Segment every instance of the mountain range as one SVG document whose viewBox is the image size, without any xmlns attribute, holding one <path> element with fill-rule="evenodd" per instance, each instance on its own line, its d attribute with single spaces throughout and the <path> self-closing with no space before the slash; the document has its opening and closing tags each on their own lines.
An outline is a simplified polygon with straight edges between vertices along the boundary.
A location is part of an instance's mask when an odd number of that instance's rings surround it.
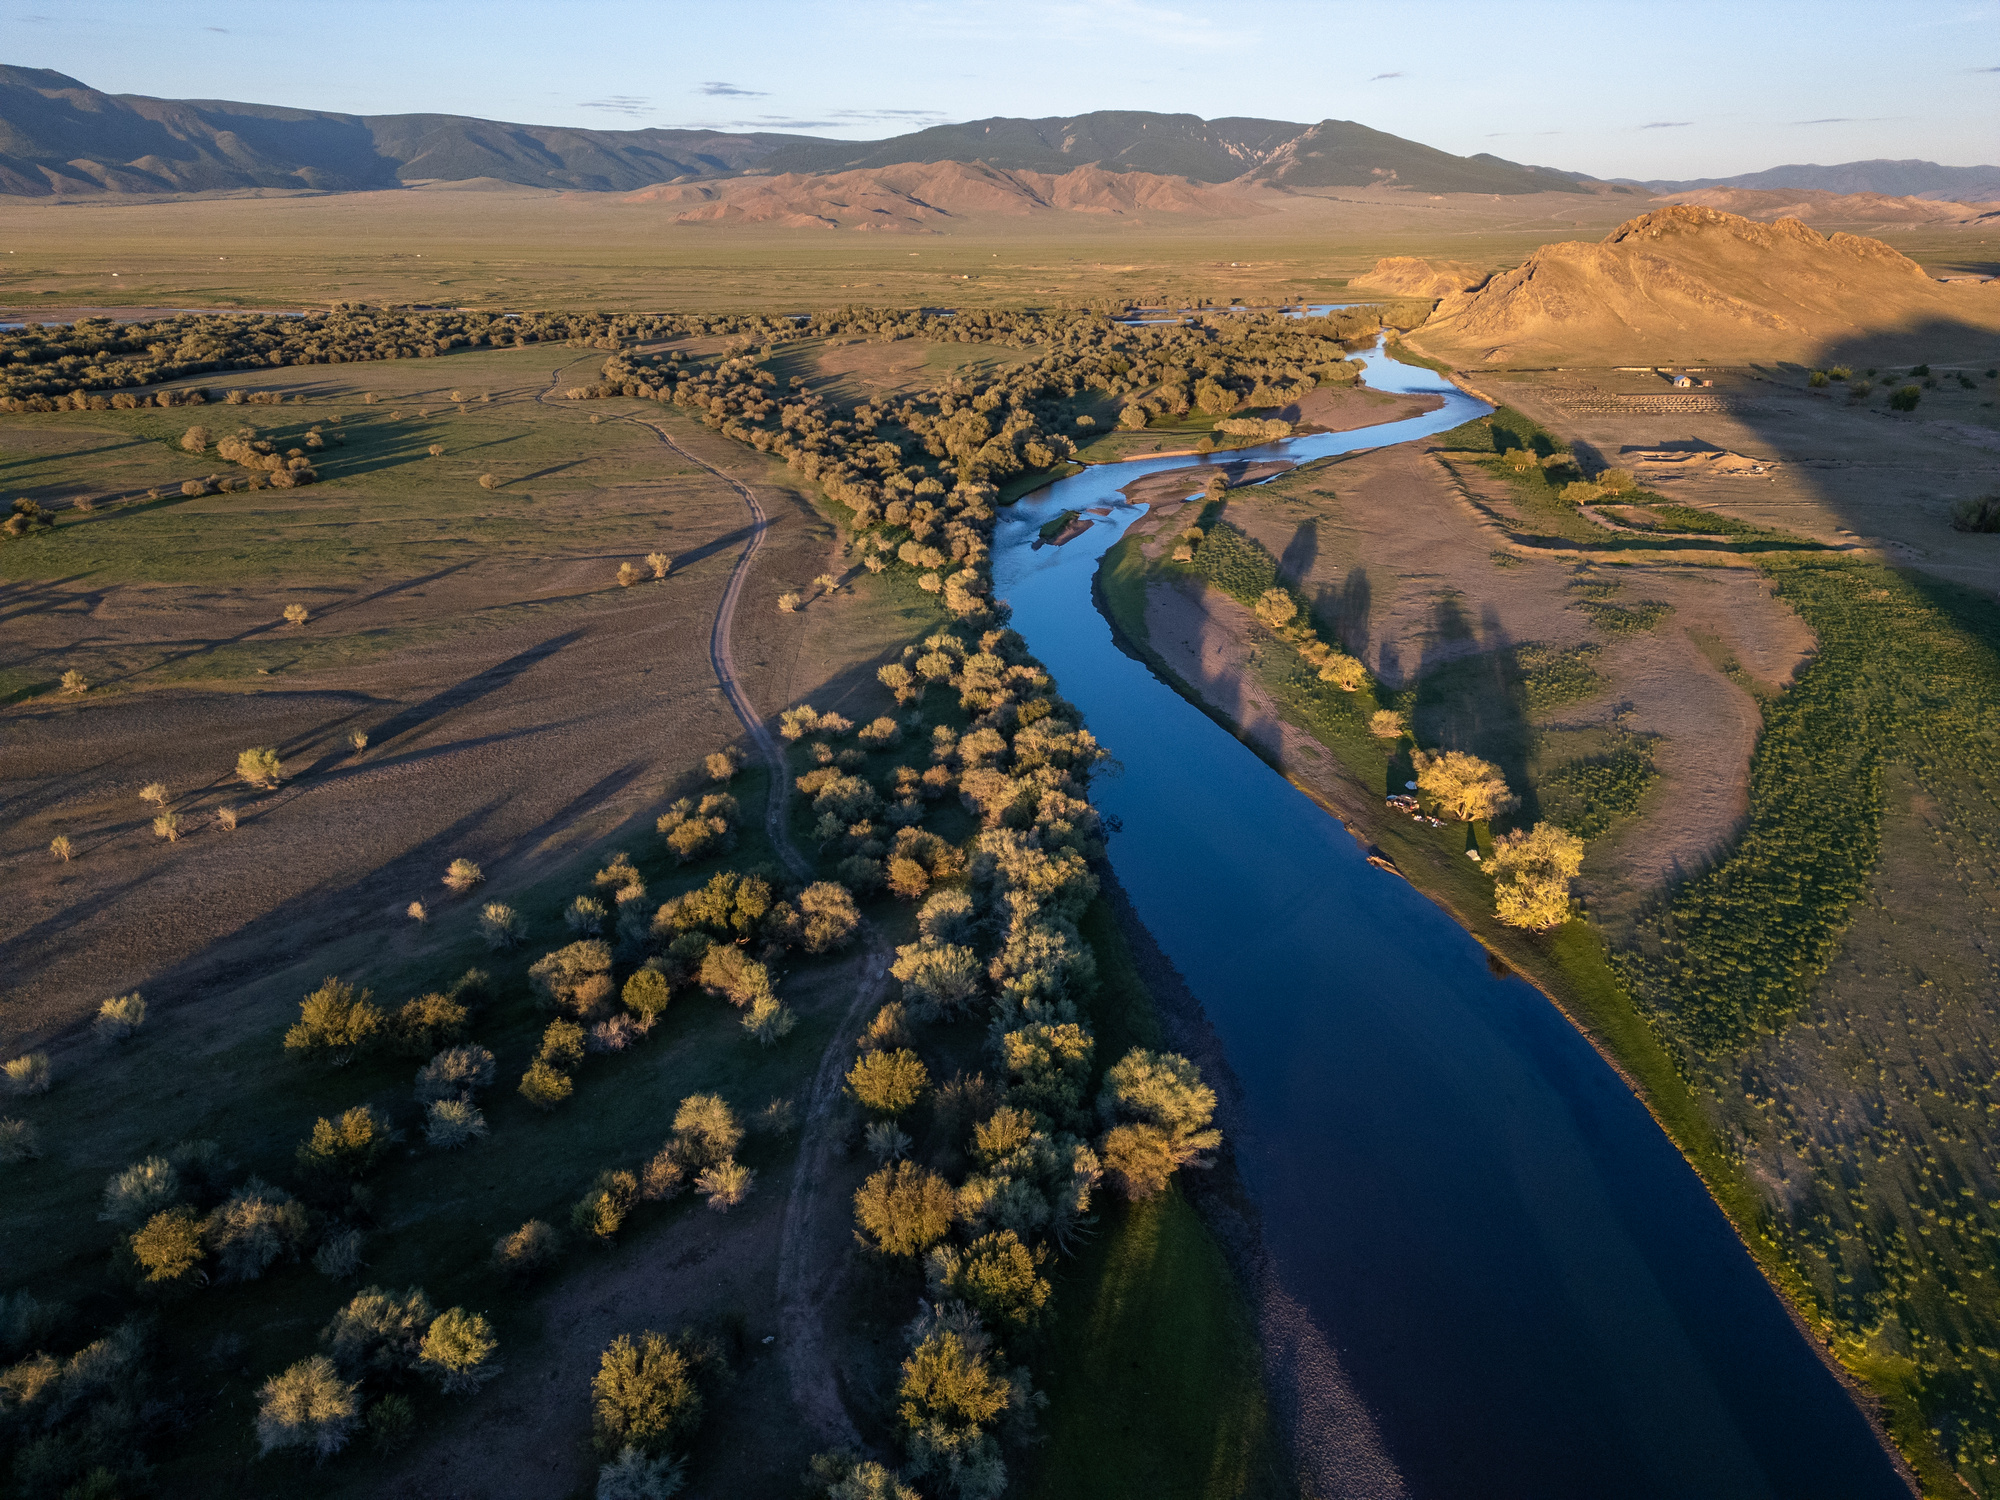
<svg viewBox="0 0 2000 1500">
<path fill-rule="evenodd" d="M 1375 186 L 1437 194 L 1628 193 L 1730 188 L 1980 200 L 2000 197 L 2000 167 L 1948 167 L 1914 160 L 1785 167 L 1723 179 L 1611 182 L 1486 154 L 1459 156 L 1348 120 L 1312 123 L 1115 110 L 1037 119 L 1002 117 L 936 126 L 878 141 L 844 141 L 798 134 L 684 129 L 597 130 L 527 125 L 445 114 L 355 115 L 240 102 L 107 94 L 54 70 L 0 65 L 0 195 L 43 197 L 174 194 L 255 190 L 358 191 L 476 180 L 558 190 L 627 193 L 660 185 L 754 176 L 815 177 L 953 162 L 1056 180 L 1081 169 L 1185 179 L 1190 184 L 1307 190 Z"/>
</svg>

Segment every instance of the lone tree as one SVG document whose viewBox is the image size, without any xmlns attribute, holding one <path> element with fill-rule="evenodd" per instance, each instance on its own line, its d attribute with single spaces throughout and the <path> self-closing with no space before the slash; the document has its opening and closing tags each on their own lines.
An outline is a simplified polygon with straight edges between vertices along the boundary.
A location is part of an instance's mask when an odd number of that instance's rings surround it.
<svg viewBox="0 0 2000 1500">
<path fill-rule="evenodd" d="M 236 774 L 239 779 L 260 790 L 275 789 L 284 779 L 279 755 L 274 747 L 257 747 L 240 751 L 236 765 Z"/>
<path fill-rule="evenodd" d="M 330 1357 L 315 1354 L 267 1381 L 260 1393 L 256 1429 L 261 1454 L 288 1447 L 307 1447 L 323 1460 L 342 1450 L 359 1424 L 360 1404 L 357 1384 L 345 1381 Z"/>
<path fill-rule="evenodd" d="M 636 1339 L 623 1334 L 606 1349 L 592 1384 L 594 1443 L 602 1454 L 615 1455 L 630 1449 L 649 1456 L 662 1456 L 685 1447 L 700 1424 L 704 1404 L 697 1380 L 701 1352 L 689 1349 L 689 1339 L 671 1340 L 658 1332 L 644 1331 Z"/>
<path fill-rule="evenodd" d="M 916 1053 L 903 1047 L 893 1050 L 873 1050 L 864 1054 L 846 1076 L 849 1093 L 866 1109 L 876 1115 L 891 1118 L 901 1115 L 920 1101 L 929 1088 L 931 1079 L 926 1066 Z"/>
<path fill-rule="evenodd" d="M 1493 764 L 1469 753 L 1453 750 L 1435 754 L 1418 750 L 1412 756 L 1420 789 L 1434 800 L 1445 813 L 1462 822 L 1487 821 L 1514 807 L 1519 800 L 1510 793 L 1502 773 Z"/>
<path fill-rule="evenodd" d="M 301 1003 L 301 1017 L 284 1035 L 285 1049 L 299 1051 L 337 1067 L 346 1065 L 361 1051 L 377 1042 L 386 1030 L 386 1016 L 372 1001 L 371 991 L 360 991 L 337 976 L 329 976 L 320 988 L 308 994 Z"/>
<path fill-rule="evenodd" d="M 1192 1062 L 1177 1054 L 1134 1048 L 1107 1071 L 1099 1102 L 1099 1111 L 1109 1126 L 1100 1146 L 1106 1172 L 1128 1198 L 1141 1201 L 1164 1189 L 1173 1172 L 1184 1166 L 1208 1166 L 1207 1153 L 1221 1143 L 1220 1132 L 1209 1127 L 1217 1099 Z"/>
<path fill-rule="evenodd" d="M 502 1371 L 493 1358 L 499 1343 L 487 1318 L 455 1306 L 433 1320 L 420 1345 L 418 1368 L 437 1380 L 446 1394 L 470 1394 Z"/>
<path fill-rule="evenodd" d="M 1496 915 L 1507 925 L 1543 932 L 1561 925 L 1569 916 L 1570 881 L 1579 873 L 1584 851 L 1584 840 L 1552 824 L 1538 823 L 1529 831 L 1515 830 L 1496 841 L 1493 855 L 1486 868 L 1496 879 Z"/>
</svg>

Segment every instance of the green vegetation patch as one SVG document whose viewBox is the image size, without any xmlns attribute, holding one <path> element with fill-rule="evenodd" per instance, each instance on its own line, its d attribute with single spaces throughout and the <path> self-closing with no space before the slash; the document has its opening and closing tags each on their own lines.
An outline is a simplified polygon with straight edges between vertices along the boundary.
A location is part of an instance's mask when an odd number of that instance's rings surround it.
<svg viewBox="0 0 2000 1500">
<path fill-rule="evenodd" d="M 1495 409 L 1490 415 L 1469 421 L 1439 435 L 1434 441 L 1438 447 L 1448 451 L 1488 454 L 1502 454 L 1517 449 L 1530 449 L 1540 458 L 1561 451 L 1563 446 L 1553 434 L 1523 413 L 1503 405 Z M 1412 363 L 1427 363 L 1416 359 L 1406 359 Z"/>
<path fill-rule="evenodd" d="M 1606 755 L 1568 761 L 1541 775 L 1537 788 L 1548 820 L 1587 840 L 1602 837 L 1617 819 L 1633 814 L 1659 776 L 1650 757 L 1640 745 L 1628 744 Z"/>
<path fill-rule="evenodd" d="M 1514 647 L 1514 657 L 1526 694 L 1528 707 L 1538 715 L 1563 705 L 1592 697 L 1604 688 L 1606 680 L 1594 664 L 1602 648 L 1589 644 L 1563 649 L 1541 643 L 1527 642 Z"/>
<path fill-rule="evenodd" d="M 1579 601 L 1573 606 L 1583 611 L 1600 631 L 1614 635 L 1643 633 L 1656 627 L 1672 609 L 1665 601 L 1644 600 L 1629 604 L 1587 598 Z"/>
<path fill-rule="evenodd" d="M 1222 520 L 1222 504 L 1213 503 L 1205 507 L 1199 524 L 1205 535 L 1195 551 L 1193 566 L 1200 573 L 1235 599 L 1253 606 L 1262 593 L 1278 585 L 1277 560 L 1255 540 Z"/>
<path fill-rule="evenodd" d="M 1660 502 L 1644 505 L 1644 512 L 1650 519 L 1654 530 L 1673 533 L 1719 535 L 1737 538 L 1752 538 L 1772 535 L 1767 529 L 1725 515 L 1688 506 Z"/>
</svg>

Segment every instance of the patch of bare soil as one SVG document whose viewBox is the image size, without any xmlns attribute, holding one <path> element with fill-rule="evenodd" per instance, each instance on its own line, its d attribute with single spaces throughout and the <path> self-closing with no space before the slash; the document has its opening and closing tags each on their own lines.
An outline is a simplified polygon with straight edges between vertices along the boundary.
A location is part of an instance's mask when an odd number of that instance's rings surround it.
<svg viewBox="0 0 2000 1500">
<path fill-rule="evenodd" d="M 1314 389 L 1296 401 L 1270 414 L 1293 424 L 1301 432 L 1341 432 L 1409 419 L 1441 408 L 1445 398 L 1431 394 L 1395 394 L 1358 387 L 1321 386 Z"/>
</svg>

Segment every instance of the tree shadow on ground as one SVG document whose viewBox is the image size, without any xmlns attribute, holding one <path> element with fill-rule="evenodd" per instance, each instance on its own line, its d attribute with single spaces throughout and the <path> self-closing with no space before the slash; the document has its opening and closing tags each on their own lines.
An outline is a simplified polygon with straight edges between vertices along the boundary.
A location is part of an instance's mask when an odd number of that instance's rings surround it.
<svg viewBox="0 0 2000 1500">
<path fill-rule="evenodd" d="M 1434 608 L 1431 641 L 1417 670 L 1411 716 L 1416 743 L 1471 753 L 1496 764 L 1521 802 L 1509 821 L 1532 824 L 1541 811 L 1529 780 L 1529 764 L 1535 740 L 1518 648 L 1489 608 L 1476 628 L 1455 596 L 1439 600 Z"/>
</svg>

